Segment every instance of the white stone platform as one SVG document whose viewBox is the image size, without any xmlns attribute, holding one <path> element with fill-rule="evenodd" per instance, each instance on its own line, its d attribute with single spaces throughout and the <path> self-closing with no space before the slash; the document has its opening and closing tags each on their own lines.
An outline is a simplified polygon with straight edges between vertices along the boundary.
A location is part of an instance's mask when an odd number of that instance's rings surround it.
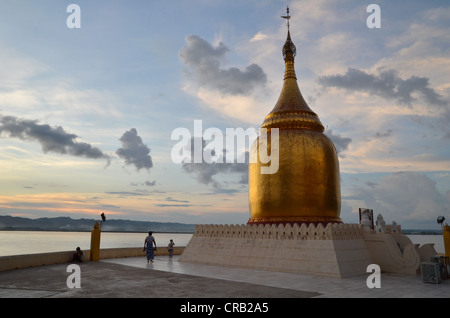
<svg viewBox="0 0 450 318">
<path fill-rule="evenodd" d="M 321 224 L 307 224 L 251 225 L 196 225 L 195 233 L 180 257 L 180 262 L 247 268 L 270 271 L 299 273 L 341 278 L 362 275 L 367 275 L 367 268 L 369 264 L 378 264 L 382 272 L 410 274 L 415 274 L 420 265 L 420 258 L 418 246 L 413 245 L 407 236 L 397 232 L 393 233 L 377 233 L 373 230 L 369 230 L 360 224 L 330 224 L 325 227 Z"/>
<path fill-rule="evenodd" d="M 321 224 L 317 226 L 304 224 L 291 226 L 290 224 L 284 225 L 275 225 L 197 225 L 195 233 L 180 258 L 180 262 L 185 262 L 275 271 L 301 273 L 333 277 L 347 277 L 365 274 L 368 265 L 372 263 L 372 259 L 367 249 L 364 238 L 364 232 L 359 224 L 330 224 L 325 227 Z"/>
</svg>

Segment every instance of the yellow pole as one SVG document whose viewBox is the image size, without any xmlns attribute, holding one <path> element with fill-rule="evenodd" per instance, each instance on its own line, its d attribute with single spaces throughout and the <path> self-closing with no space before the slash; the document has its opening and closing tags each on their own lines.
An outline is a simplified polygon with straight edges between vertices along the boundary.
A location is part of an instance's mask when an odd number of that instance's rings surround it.
<svg viewBox="0 0 450 318">
<path fill-rule="evenodd" d="M 91 232 L 91 242 L 90 257 L 90 261 L 99 261 L 100 257 L 100 237 L 101 231 L 99 227 L 99 224 L 96 222 Z"/>
<path fill-rule="evenodd" d="M 450 257 L 450 227 L 449 225 L 445 225 L 443 229 L 443 235 L 445 252 L 445 256 Z"/>
</svg>

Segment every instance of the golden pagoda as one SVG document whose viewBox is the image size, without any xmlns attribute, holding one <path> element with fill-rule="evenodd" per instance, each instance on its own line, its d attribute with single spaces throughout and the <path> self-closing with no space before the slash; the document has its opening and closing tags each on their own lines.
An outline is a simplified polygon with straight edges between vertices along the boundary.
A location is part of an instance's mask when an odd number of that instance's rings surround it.
<svg viewBox="0 0 450 318">
<path fill-rule="evenodd" d="M 282 50 L 285 63 L 284 83 L 278 100 L 272 111 L 266 116 L 261 128 L 267 130 L 267 135 L 270 139 L 272 128 L 278 128 L 278 172 L 271 174 L 261 174 L 261 167 L 268 165 L 257 161 L 249 164 L 249 201 L 250 215 L 249 224 L 308 223 L 341 223 L 340 214 L 340 178 L 338 157 L 334 144 L 323 132 L 324 128 L 318 117 L 306 103 L 298 87 L 294 66 L 294 60 L 296 53 L 296 48 L 291 39 L 289 28 L 289 7 L 286 16 L 288 28 L 287 38 Z M 260 138 L 257 138 L 251 152 L 259 151 Z"/>
</svg>

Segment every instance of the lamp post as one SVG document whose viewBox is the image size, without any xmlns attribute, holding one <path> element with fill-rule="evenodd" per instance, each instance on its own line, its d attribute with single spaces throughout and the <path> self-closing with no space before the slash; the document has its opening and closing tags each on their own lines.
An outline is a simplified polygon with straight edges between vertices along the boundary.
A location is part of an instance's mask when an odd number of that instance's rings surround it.
<svg viewBox="0 0 450 318">
<path fill-rule="evenodd" d="M 101 230 L 102 223 L 106 221 L 106 218 L 104 213 L 100 213 L 102 214 L 100 215 L 102 220 L 100 223 L 100 228 Z"/>
<path fill-rule="evenodd" d="M 445 221 L 445 217 L 443 216 L 439 216 L 437 219 L 437 223 L 441 225 L 441 229 L 443 230 L 444 229 L 444 225 L 443 222 Z"/>
</svg>

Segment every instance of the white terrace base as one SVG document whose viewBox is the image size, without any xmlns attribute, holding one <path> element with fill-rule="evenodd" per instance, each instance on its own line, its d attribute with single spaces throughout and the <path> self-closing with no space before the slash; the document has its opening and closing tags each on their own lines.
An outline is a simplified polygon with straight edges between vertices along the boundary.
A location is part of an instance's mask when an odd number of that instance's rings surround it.
<svg viewBox="0 0 450 318">
<path fill-rule="evenodd" d="M 239 267 L 273 271 L 302 273 L 339 278 L 367 274 L 367 266 L 373 262 L 365 242 L 362 226 L 358 224 L 328 224 L 325 228 L 321 223 L 317 226 L 301 224 L 288 225 L 196 225 L 195 233 L 180 257 L 181 262 L 197 263 L 233 267 Z"/>
</svg>

